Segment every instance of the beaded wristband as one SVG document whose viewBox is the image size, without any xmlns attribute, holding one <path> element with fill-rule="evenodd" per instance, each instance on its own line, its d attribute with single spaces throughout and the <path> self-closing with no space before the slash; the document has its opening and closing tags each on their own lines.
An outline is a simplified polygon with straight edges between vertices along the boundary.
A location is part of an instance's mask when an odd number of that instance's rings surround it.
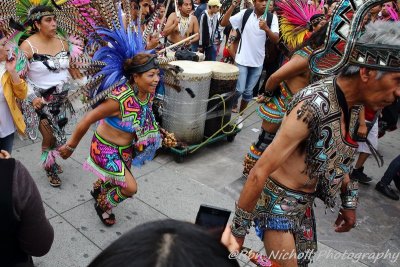
<svg viewBox="0 0 400 267">
<path fill-rule="evenodd" d="M 254 214 L 246 211 L 240 208 L 236 205 L 235 212 L 235 214 L 232 221 L 231 229 L 232 233 L 235 237 L 239 237 L 241 238 L 247 236 L 245 235 L 249 233 L 250 226 L 251 228 L 251 223 L 254 218 Z"/>
<path fill-rule="evenodd" d="M 71 152 L 74 152 L 75 148 L 73 148 L 67 145 L 65 145 L 65 148 Z"/>
<path fill-rule="evenodd" d="M 274 94 L 274 90 L 270 91 L 272 90 L 267 90 L 267 88 L 264 92 L 264 95 L 267 97 L 272 97 Z"/>
<path fill-rule="evenodd" d="M 359 197 L 358 190 L 358 182 L 356 181 L 350 181 L 347 185 L 346 187 L 346 191 L 340 194 L 341 199 L 342 203 L 342 207 L 345 209 L 356 209 L 357 207 Z"/>
</svg>

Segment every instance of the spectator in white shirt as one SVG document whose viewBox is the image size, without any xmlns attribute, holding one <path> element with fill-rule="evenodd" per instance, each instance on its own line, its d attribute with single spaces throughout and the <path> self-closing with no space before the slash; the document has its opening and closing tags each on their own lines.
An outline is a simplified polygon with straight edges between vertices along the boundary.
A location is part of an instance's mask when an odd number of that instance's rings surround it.
<svg viewBox="0 0 400 267">
<path fill-rule="evenodd" d="M 241 95 L 242 97 L 240 112 L 241 112 L 246 108 L 253 95 L 253 89 L 261 74 L 265 55 L 265 46 L 266 38 L 269 38 L 273 43 L 277 43 L 279 38 L 279 30 L 278 19 L 276 15 L 273 16 L 271 27 L 268 27 L 266 20 L 262 18 L 266 7 L 267 1 L 265 0 L 254 0 L 254 10 L 250 15 L 241 33 L 241 38 L 236 55 L 235 60 L 236 63 L 239 68 L 239 76 L 236 88 L 236 93 L 235 104 Z M 243 10 L 231 17 L 232 12 L 238 4 L 238 2 L 234 1 L 224 16 L 221 22 L 221 26 L 227 26 L 230 21 L 233 29 L 237 29 L 241 30 L 244 15 L 246 10 Z M 240 128 L 244 125 L 240 122 L 237 126 Z M 238 118 L 238 122 L 242 121 L 241 115 Z"/>
</svg>

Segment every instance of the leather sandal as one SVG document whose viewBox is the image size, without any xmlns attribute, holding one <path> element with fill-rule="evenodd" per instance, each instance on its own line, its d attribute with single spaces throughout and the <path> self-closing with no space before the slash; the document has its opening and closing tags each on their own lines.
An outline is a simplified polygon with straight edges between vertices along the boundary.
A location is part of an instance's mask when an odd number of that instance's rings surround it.
<svg viewBox="0 0 400 267">
<path fill-rule="evenodd" d="M 61 186 L 61 180 L 57 174 L 58 173 L 53 172 L 49 170 L 46 170 L 46 174 L 48 178 L 49 182 L 50 185 L 54 187 L 58 187 Z"/>
<path fill-rule="evenodd" d="M 97 214 L 102 222 L 105 226 L 109 227 L 115 224 L 116 223 L 115 216 L 113 213 L 108 213 L 107 211 L 103 211 L 99 205 L 97 204 L 99 203 L 94 203 L 94 207 L 96 211 Z M 109 216 L 106 218 L 104 218 L 103 215 L 106 214 Z"/>
</svg>

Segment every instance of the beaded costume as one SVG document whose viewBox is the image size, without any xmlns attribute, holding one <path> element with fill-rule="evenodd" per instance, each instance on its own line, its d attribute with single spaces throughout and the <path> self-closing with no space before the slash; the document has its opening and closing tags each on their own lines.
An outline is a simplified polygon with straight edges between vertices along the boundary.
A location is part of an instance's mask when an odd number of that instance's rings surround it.
<svg viewBox="0 0 400 267">
<path fill-rule="evenodd" d="M 336 206 L 335 199 L 336 195 L 339 190 L 345 175 L 349 173 L 358 144 L 350 138 L 350 132 L 354 132 L 354 128 L 361 107 L 352 109 L 350 120 L 350 131 L 344 136 L 341 129 L 341 117 L 342 113 L 337 94 L 338 90 L 334 77 L 330 77 L 307 87 L 295 95 L 288 107 L 287 115 L 301 102 L 301 107 L 297 113 L 297 118 L 307 123 L 311 133 L 306 140 L 306 171 L 310 179 L 317 179 L 316 192 L 309 194 L 288 189 L 278 184 L 271 178 L 267 181 L 256 207 L 257 218 L 255 221 L 258 234 L 262 239 L 265 229 L 291 231 L 295 236 L 297 253 L 305 253 L 309 250 L 316 251 L 317 246 L 315 232 L 315 220 L 312 206 L 315 197 L 321 198 L 327 207 L 332 208 Z M 307 263 L 308 259 L 304 262 L 299 260 L 301 264 Z"/>
<path fill-rule="evenodd" d="M 262 235 L 264 230 L 290 231 L 294 236 L 299 266 L 307 266 L 311 258 L 301 258 L 305 252 L 310 251 L 312 256 L 316 250 L 315 220 L 312 209 L 312 205 L 315 197 L 322 199 L 327 208 L 334 208 L 336 204 L 336 194 L 342 189 L 340 196 L 342 203 L 341 208 L 345 210 L 353 210 L 357 208 L 358 198 L 358 185 L 356 181 L 347 182 L 346 188 L 342 188 L 342 184 L 352 165 L 357 144 L 351 137 L 356 133 L 356 126 L 361 106 L 348 107 L 344 94 L 336 82 L 336 76 L 331 76 L 308 86 L 295 95 L 287 108 L 286 115 L 290 114 L 297 107 L 297 119 L 302 121 L 308 126 L 309 134 L 304 143 L 305 153 L 305 165 L 304 173 L 316 184 L 314 193 L 307 193 L 294 191 L 279 184 L 269 176 L 254 211 L 246 211 L 237 206 L 231 229 L 233 235 L 240 238 L 245 236 L 251 224 L 251 220 L 254 220 L 258 234 Z M 333 13 L 332 20 L 329 26 L 324 46 L 312 54 L 309 61 L 311 70 L 320 75 L 331 75 L 336 74 L 349 64 L 365 67 L 375 70 L 394 72 L 400 72 L 400 46 L 386 45 L 378 43 L 362 43 L 359 33 L 365 14 L 374 6 L 385 1 L 380 0 L 370 0 L 359 2 L 352 0 L 342 0 Z M 342 115 L 344 117 L 345 131 L 342 126 Z M 374 29 L 370 34 L 377 34 Z"/>
<path fill-rule="evenodd" d="M 136 134 L 137 138 L 131 145 L 125 146 L 119 146 L 107 141 L 97 133 L 94 134 L 91 145 L 89 158 L 84 165 L 84 168 L 93 172 L 103 181 L 111 180 L 113 184 L 119 185 L 126 188 L 125 175 L 125 167 L 128 171 L 133 163 L 134 166 L 141 166 L 144 162 L 153 158 L 156 151 L 161 145 L 161 136 L 159 132 L 159 128 L 153 114 L 151 105 L 153 96 L 149 94 L 146 101 L 142 102 L 137 98 L 132 88 L 127 84 L 114 88 L 107 98 L 113 99 L 119 102 L 122 119 L 117 117 L 107 118 L 103 122 L 123 131 Z"/>
</svg>

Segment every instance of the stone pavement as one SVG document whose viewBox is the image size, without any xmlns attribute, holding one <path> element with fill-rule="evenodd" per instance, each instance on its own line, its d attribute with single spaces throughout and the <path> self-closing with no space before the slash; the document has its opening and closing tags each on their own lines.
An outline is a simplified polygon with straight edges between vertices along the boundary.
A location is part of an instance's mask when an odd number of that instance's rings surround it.
<svg viewBox="0 0 400 267">
<path fill-rule="evenodd" d="M 82 164 L 87 157 L 92 131 L 88 132 L 71 158 L 65 161 L 59 160 L 65 172 L 60 176 L 63 182 L 61 188 L 52 188 L 39 165 L 40 151 L 40 142 L 21 141 L 16 139 L 13 156 L 23 162 L 30 171 L 39 188 L 46 210 L 46 214 L 55 230 L 55 240 L 49 253 L 43 257 L 34 259 L 36 266 L 85 266 L 104 248 L 130 229 L 140 224 L 165 218 L 184 220 L 193 222 L 200 204 L 208 204 L 233 210 L 243 183 L 241 176 L 243 158 L 250 144 L 258 135 L 257 131 L 260 127 L 260 119 L 253 113 L 245 122 L 245 126 L 232 143 L 222 141 L 208 146 L 185 158 L 184 163 L 176 163 L 172 154 L 162 153 L 152 162 L 133 172 L 138 182 L 138 193 L 135 197 L 124 202 L 114 210 L 118 223 L 109 229 L 101 223 L 93 207 L 94 202 L 89 192 L 95 177 L 82 169 Z M 336 234 L 332 226 L 338 213 L 326 211 L 321 202 L 317 202 L 316 209 L 319 253 L 311 266 L 399 266 L 400 242 L 400 202 L 391 200 L 380 195 L 374 188 L 375 184 L 380 178 L 390 162 L 399 152 L 400 145 L 398 132 L 393 132 L 380 139 L 380 151 L 384 156 L 385 166 L 379 169 L 373 159 L 368 160 L 365 167 L 366 173 L 375 179 L 369 187 L 361 185 L 360 192 L 361 202 L 358 211 L 359 226 L 348 233 Z M 246 240 L 245 245 L 259 251 L 263 252 L 262 244 L 253 233 Z M 356 254 L 383 252 L 385 257 L 374 262 L 373 254 Z M 255 266 L 241 257 L 240 262 L 241 266 Z M 348 258 L 349 253 L 353 253 L 354 258 Z"/>
</svg>

